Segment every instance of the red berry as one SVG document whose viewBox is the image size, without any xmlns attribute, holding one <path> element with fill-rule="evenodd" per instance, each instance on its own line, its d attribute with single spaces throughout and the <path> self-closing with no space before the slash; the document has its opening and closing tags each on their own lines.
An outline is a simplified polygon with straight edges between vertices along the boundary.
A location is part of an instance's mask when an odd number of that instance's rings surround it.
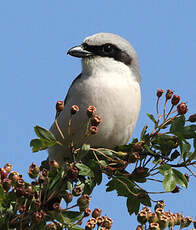
<svg viewBox="0 0 196 230">
<path fill-rule="evenodd" d="M 98 127 L 96 126 L 92 126 L 89 128 L 89 132 L 93 135 L 97 133 L 98 131 Z"/>
<path fill-rule="evenodd" d="M 8 173 L 4 168 L 0 168 L 0 174 L 2 181 L 5 177 L 6 179 L 8 175 Z"/>
<path fill-rule="evenodd" d="M 89 106 L 87 110 L 87 115 L 89 118 L 93 116 L 94 115 L 96 111 L 96 107 L 94 106 Z"/>
<path fill-rule="evenodd" d="M 64 107 L 64 102 L 59 100 L 58 102 L 57 100 L 56 107 L 56 111 L 59 112 L 63 111 Z"/>
<path fill-rule="evenodd" d="M 181 115 L 186 114 L 188 110 L 187 104 L 185 102 L 181 102 L 177 107 L 178 114 Z"/>
<path fill-rule="evenodd" d="M 71 115 L 72 115 L 76 114 L 79 110 L 79 107 L 77 105 L 73 105 L 71 109 Z"/>
</svg>

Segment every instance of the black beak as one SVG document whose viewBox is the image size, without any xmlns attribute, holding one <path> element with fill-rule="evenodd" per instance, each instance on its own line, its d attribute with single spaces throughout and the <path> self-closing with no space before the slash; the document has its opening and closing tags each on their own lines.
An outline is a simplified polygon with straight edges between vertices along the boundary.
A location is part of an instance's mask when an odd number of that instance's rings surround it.
<svg viewBox="0 0 196 230">
<path fill-rule="evenodd" d="M 78 46 L 76 46 L 68 50 L 67 54 L 68 54 L 75 57 L 83 58 L 88 57 L 93 55 L 92 53 L 84 49 L 82 45 Z"/>
</svg>

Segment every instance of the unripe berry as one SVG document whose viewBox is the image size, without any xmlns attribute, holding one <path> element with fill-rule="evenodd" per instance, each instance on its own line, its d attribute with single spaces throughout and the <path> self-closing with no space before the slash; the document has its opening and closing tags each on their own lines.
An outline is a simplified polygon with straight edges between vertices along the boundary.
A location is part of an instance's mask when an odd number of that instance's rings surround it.
<svg viewBox="0 0 196 230">
<path fill-rule="evenodd" d="M 83 191 L 81 187 L 75 186 L 73 190 L 72 191 L 73 196 L 77 196 L 81 195 Z"/>
<path fill-rule="evenodd" d="M 87 207 L 86 209 L 85 207 L 84 216 L 84 217 L 88 217 L 91 213 L 91 210 Z"/>
<path fill-rule="evenodd" d="M 40 221 L 41 221 L 43 216 L 42 213 L 37 211 L 38 212 L 33 213 L 33 217 L 36 223 L 40 223 Z"/>
<path fill-rule="evenodd" d="M 97 115 L 96 115 L 92 117 L 91 120 L 91 125 L 94 126 L 98 126 L 102 121 L 101 117 Z"/>
<path fill-rule="evenodd" d="M 173 96 L 171 101 L 172 105 L 177 105 L 178 104 L 180 100 L 180 96 L 175 95 Z"/>
<path fill-rule="evenodd" d="M 72 164 L 69 169 L 67 173 L 67 179 L 71 181 L 74 181 L 78 178 L 79 172 L 78 168 L 73 164 Z"/>
<path fill-rule="evenodd" d="M 99 226 L 102 225 L 104 221 L 104 217 L 102 216 L 100 216 L 96 218 L 97 222 L 98 227 Z"/>
<path fill-rule="evenodd" d="M 150 223 L 149 228 L 150 226 L 150 230 L 160 230 L 159 224 L 157 223 Z"/>
<path fill-rule="evenodd" d="M 59 100 L 58 102 L 57 100 L 56 107 L 56 111 L 59 112 L 63 111 L 64 107 L 64 102 Z"/>
<path fill-rule="evenodd" d="M 58 229 L 56 224 L 53 222 L 51 223 L 46 225 L 44 229 L 45 230 L 57 230 Z"/>
<path fill-rule="evenodd" d="M 104 227 L 107 229 L 111 229 L 113 222 L 114 221 L 110 218 L 106 216 L 104 217 L 104 221 L 102 225 Z"/>
<path fill-rule="evenodd" d="M 79 205 L 80 211 L 84 211 L 86 207 L 87 209 L 88 205 L 89 207 L 90 199 L 89 195 L 86 194 L 82 195 L 82 196 L 78 198 L 77 203 L 78 207 Z"/>
<path fill-rule="evenodd" d="M 4 165 L 4 169 L 9 173 L 12 169 L 13 166 L 11 164 L 7 163 Z"/>
<path fill-rule="evenodd" d="M 173 94 L 173 91 L 169 89 L 168 89 L 166 93 L 166 100 L 172 99 L 171 98 Z"/>
<path fill-rule="evenodd" d="M 92 214 L 92 217 L 96 218 L 100 216 L 102 212 L 102 210 L 97 208 L 95 208 Z"/>
<path fill-rule="evenodd" d="M 164 92 L 165 91 L 161 89 L 157 89 L 157 97 L 160 98 Z"/>
<path fill-rule="evenodd" d="M 140 211 L 137 216 L 137 218 L 138 222 L 142 224 L 142 225 L 146 223 L 147 221 L 147 212 L 143 211 Z"/>
<path fill-rule="evenodd" d="M 32 163 L 29 168 L 28 170 L 28 174 L 30 178 L 35 179 L 38 175 L 40 171 L 40 169 L 36 164 Z"/>
</svg>

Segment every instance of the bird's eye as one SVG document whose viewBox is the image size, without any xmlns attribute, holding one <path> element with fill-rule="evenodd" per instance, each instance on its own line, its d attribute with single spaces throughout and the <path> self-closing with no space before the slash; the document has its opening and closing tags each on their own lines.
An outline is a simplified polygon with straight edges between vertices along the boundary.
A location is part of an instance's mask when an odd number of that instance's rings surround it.
<svg viewBox="0 0 196 230">
<path fill-rule="evenodd" d="M 104 53 L 110 54 L 108 53 L 111 53 L 113 50 L 113 46 L 110 44 L 106 44 L 103 46 L 103 49 Z"/>
</svg>

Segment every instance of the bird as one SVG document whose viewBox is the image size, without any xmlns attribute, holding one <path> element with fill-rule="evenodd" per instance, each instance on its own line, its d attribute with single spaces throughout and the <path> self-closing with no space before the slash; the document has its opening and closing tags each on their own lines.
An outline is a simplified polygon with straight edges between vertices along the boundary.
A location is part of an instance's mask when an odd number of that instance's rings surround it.
<svg viewBox="0 0 196 230">
<path fill-rule="evenodd" d="M 116 34 L 110 33 L 105 33 L 101 32 L 87 37 L 83 41 L 80 46 L 75 46 L 68 50 L 67 54 L 81 59 L 82 69 L 81 73 L 74 79 L 65 98 L 63 111 L 56 117 L 56 121 L 51 126 L 50 131 L 55 137 L 57 141 L 61 142 L 64 145 L 55 145 L 48 148 L 49 159 L 62 163 L 71 157 L 70 144 L 72 143 L 76 149 L 85 143 L 96 148 L 103 147 L 101 148 L 113 149 L 117 146 L 127 144 L 136 125 L 141 107 L 140 70 L 138 56 L 135 50 L 127 40 Z M 87 108 L 90 106 L 95 106 L 97 115 L 101 116 L 101 121 L 98 132 L 94 135 L 89 135 L 85 138 L 86 129 L 89 119 L 87 115 Z M 73 117 L 70 112 L 73 105 L 77 105 L 80 109 Z M 68 124 L 71 116 L 71 122 L 70 130 L 68 133 Z"/>
</svg>

